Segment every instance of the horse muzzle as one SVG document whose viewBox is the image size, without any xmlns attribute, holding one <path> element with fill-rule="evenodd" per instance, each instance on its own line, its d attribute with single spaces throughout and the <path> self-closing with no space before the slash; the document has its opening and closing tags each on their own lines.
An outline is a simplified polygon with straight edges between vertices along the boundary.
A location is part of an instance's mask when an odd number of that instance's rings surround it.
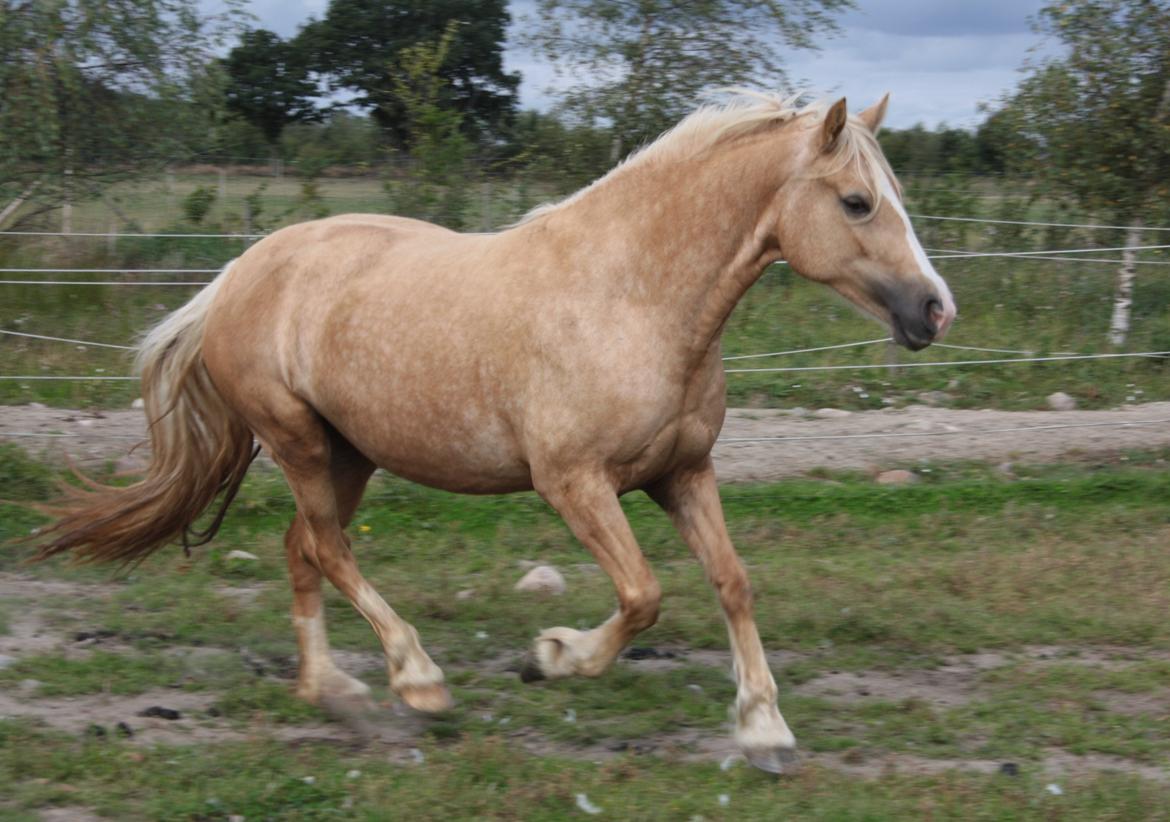
<svg viewBox="0 0 1170 822">
<path fill-rule="evenodd" d="M 924 296 L 900 295 L 886 301 L 890 316 L 890 322 L 893 338 L 899 344 L 913 351 L 917 351 L 944 337 L 955 316 L 955 308 L 951 300 L 934 294 Z"/>
</svg>

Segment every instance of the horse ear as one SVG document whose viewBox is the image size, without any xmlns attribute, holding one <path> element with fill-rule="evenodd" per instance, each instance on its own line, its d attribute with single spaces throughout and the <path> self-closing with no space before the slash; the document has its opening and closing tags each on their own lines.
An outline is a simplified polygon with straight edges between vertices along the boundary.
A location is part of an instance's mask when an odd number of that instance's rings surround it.
<svg viewBox="0 0 1170 822">
<path fill-rule="evenodd" d="M 835 146 L 839 136 L 846 124 L 847 112 L 846 99 L 841 97 L 829 110 L 824 117 L 821 134 L 822 140 L 822 151 L 827 152 L 832 150 Z"/>
<path fill-rule="evenodd" d="M 876 136 L 885 117 L 889 100 L 889 93 L 886 93 L 878 102 L 863 111 L 857 115 L 859 120 Z"/>
</svg>

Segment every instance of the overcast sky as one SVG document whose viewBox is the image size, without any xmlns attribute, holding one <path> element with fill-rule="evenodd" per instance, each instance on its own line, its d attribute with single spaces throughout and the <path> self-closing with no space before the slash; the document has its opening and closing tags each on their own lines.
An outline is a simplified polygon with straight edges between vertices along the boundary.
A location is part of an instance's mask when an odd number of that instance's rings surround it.
<svg viewBox="0 0 1170 822">
<path fill-rule="evenodd" d="M 800 87 L 816 94 L 845 94 L 854 106 L 865 107 L 887 91 L 892 93 L 887 125 L 901 129 L 920 122 L 932 127 L 942 123 L 971 128 L 981 121 L 978 103 L 993 101 L 1016 84 L 1019 68 L 1038 41 L 1028 22 L 1042 5 L 1041 0 L 867 0 L 857 0 L 858 9 L 840 17 L 841 35 L 824 42 L 820 53 L 792 52 L 785 61 L 791 77 Z M 311 16 L 321 17 L 329 0 L 251 0 L 251 11 L 258 19 L 258 25 L 289 37 Z M 548 88 L 555 81 L 551 67 L 531 55 L 509 50 L 506 55 L 507 68 L 522 72 L 522 106 L 544 108 L 549 104 Z M 512 0 L 513 16 L 518 18 L 532 5 L 525 0 Z M 208 7 L 216 5 L 215 0 L 205 0 Z"/>
</svg>

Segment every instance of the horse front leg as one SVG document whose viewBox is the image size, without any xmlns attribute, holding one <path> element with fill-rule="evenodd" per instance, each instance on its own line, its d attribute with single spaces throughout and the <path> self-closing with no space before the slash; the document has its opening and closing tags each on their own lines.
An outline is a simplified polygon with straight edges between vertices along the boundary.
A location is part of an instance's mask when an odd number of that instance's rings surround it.
<svg viewBox="0 0 1170 822">
<path fill-rule="evenodd" d="M 660 587 L 641 551 L 618 501 L 616 490 L 601 474 L 574 474 L 536 483 L 538 492 L 556 509 L 579 540 L 592 554 L 614 583 L 620 607 L 605 623 L 587 632 L 561 626 L 545 630 L 536 638 L 532 651 L 520 672 L 525 682 L 548 678 L 559 678 L 573 675 L 598 676 L 605 672 L 632 638 L 656 622 L 661 596 Z"/>
<path fill-rule="evenodd" d="M 762 770 L 779 773 L 787 765 L 795 763 L 795 739 L 777 707 L 777 687 L 768 665 L 753 616 L 753 598 L 746 572 L 731 542 L 724 519 L 712 463 L 709 456 L 702 463 L 689 469 L 677 471 L 647 490 L 651 496 L 668 514 L 685 541 L 700 561 L 710 582 L 717 592 L 727 622 L 733 659 L 733 670 L 737 688 L 735 739 L 751 763 Z"/>
</svg>

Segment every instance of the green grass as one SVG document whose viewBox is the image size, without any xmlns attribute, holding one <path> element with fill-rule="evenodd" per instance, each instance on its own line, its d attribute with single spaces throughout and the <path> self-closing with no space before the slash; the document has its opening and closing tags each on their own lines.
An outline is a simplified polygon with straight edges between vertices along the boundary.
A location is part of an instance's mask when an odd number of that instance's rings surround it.
<svg viewBox="0 0 1170 822">
<path fill-rule="evenodd" d="M 378 476 L 354 525 L 354 546 L 366 576 L 418 632 L 451 683 L 456 709 L 426 725 L 415 743 L 427 757 L 423 767 L 392 764 L 380 747 L 353 748 L 320 741 L 278 742 L 267 733 L 329 720 L 291 695 L 296 648 L 289 620 L 281 534 L 293 511 L 280 477 L 257 470 L 248 480 L 217 541 L 190 559 L 168 549 L 120 577 L 105 569 L 20 565 L 24 552 L 10 545 L 0 557 L 0 568 L 75 583 L 91 596 L 16 596 L 3 604 L 11 624 L 38 608 L 55 631 L 109 630 L 116 645 L 82 654 L 27 656 L 0 675 L 0 689 L 30 677 L 43 683 L 35 697 L 132 693 L 170 686 L 207 693 L 218 723 L 248 731 L 253 741 L 163 748 L 61 736 L 29 723 L 0 723 L 0 815 L 56 805 L 85 806 L 115 818 L 321 818 L 342 813 L 375 819 L 387 809 L 424 818 L 564 818 L 580 791 L 609 813 L 635 818 L 973 818 L 1156 819 L 1169 814 L 1167 786 L 1120 773 L 1059 779 L 1064 796 L 1048 795 L 1043 764 L 1051 752 L 1112 757 L 1163 770 L 1170 761 L 1170 553 L 1170 488 L 1163 451 L 1055 466 L 1017 466 L 1013 482 L 978 464 L 934 465 L 926 482 L 891 490 L 855 473 L 721 489 L 730 529 L 752 577 L 759 627 L 767 648 L 780 652 L 781 707 L 806 752 L 877 764 L 889 756 L 1019 763 L 1022 777 L 983 776 L 952 770 L 921 776 L 882 774 L 878 764 L 867 781 L 817 766 L 778 782 L 745 769 L 686 763 L 697 740 L 726 736 L 734 690 L 725 670 L 699 649 L 726 649 L 726 632 L 713 595 L 664 516 L 641 494 L 622 502 L 666 593 L 662 617 L 636 644 L 675 650 L 676 661 L 653 668 L 620 663 L 603 678 L 524 685 L 504 667 L 546 626 L 593 626 L 613 609 L 612 587 L 550 509 L 534 495 L 459 498 Z M 842 700 L 802 690 L 834 670 L 918 682 L 976 650 L 1001 654 L 999 667 L 970 671 L 963 700 L 945 705 L 909 693 Z M 326 603 L 334 647 L 368 654 L 358 674 L 386 698 L 384 671 L 370 627 L 332 592 Z M 565 572 L 571 588 L 560 598 L 533 598 L 512 592 L 521 559 L 553 562 Z M 39 499 L 56 475 L 7 450 L 0 474 L 29 478 L 4 492 Z M 0 538 L 20 537 L 42 519 L 17 504 L 0 509 Z M 233 547 L 259 554 L 255 564 L 227 560 Z M 605 750 L 648 746 L 650 753 L 610 756 Z"/>
<path fill-rule="evenodd" d="M 43 683 L 39 690 L 40 694 L 47 697 L 99 693 L 109 693 L 123 695 L 142 693 L 153 688 L 174 685 L 182 678 L 183 668 L 175 660 L 158 655 L 132 656 L 99 651 L 81 659 L 64 659 L 55 654 L 27 657 L 0 672 L 0 686 L 13 687 L 23 679 L 35 679 Z"/>
<path fill-rule="evenodd" d="M 646 819 L 753 819 L 898 820 L 912 818 L 953 819 L 1054 819 L 1117 820 L 1165 818 L 1170 809 L 1166 788 L 1116 773 L 1062 782 L 1063 796 L 1047 793 L 1043 775 L 1025 773 L 1016 778 L 955 773 L 936 776 L 891 776 L 866 782 L 814 767 L 793 778 L 774 780 L 741 767 L 722 773 L 716 765 L 667 764 L 648 757 L 623 756 L 601 765 L 529 756 L 499 736 L 447 746 L 425 745 L 422 765 L 395 765 L 378 756 L 319 746 L 292 747 L 268 741 L 189 748 L 136 749 L 122 742 L 79 742 L 7 722 L 0 725 L 0 776 L 11 790 L 5 801 L 15 812 L 54 805 L 87 807 L 114 818 L 189 819 L 264 818 L 303 819 L 360 818 L 547 820 L 581 817 L 575 795 L 583 794 L 610 817 Z"/>
</svg>

